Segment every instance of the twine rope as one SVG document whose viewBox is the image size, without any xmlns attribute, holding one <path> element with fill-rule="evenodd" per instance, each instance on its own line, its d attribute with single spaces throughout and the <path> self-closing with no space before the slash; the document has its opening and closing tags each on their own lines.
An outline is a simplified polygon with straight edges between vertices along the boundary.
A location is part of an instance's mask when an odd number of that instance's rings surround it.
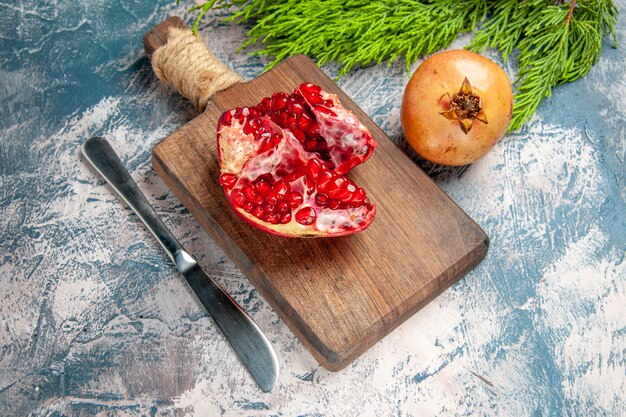
<svg viewBox="0 0 626 417">
<path fill-rule="evenodd" d="M 221 63 L 198 36 L 194 36 L 190 29 L 170 28 L 167 44 L 157 49 L 152 56 L 152 68 L 159 79 L 172 85 L 184 96 L 190 100 L 198 110 L 204 111 L 210 97 L 215 93 L 243 81 L 241 76 Z"/>
</svg>

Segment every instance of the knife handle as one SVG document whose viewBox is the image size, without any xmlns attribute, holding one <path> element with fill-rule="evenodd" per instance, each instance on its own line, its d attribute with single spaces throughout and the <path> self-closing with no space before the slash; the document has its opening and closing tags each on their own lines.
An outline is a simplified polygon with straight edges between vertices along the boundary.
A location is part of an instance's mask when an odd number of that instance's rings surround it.
<svg viewBox="0 0 626 417">
<path fill-rule="evenodd" d="M 106 139 L 98 137 L 91 137 L 82 146 L 82 152 L 85 157 L 99 173 L 111 186 L 115 191 L 131 208 L 135 212 L 165 250 L 181 272 L 193 267 L 197 262 L 185 252 L 182 246 L 173 235 L 159 217 L 145 197 L 115 152 Z"/>
<path fill-rule="evenodd" d="M 207 46 L 199 35 L 194 35 L 191 29 L 178 17 L 173 16 L 160 23 L 144 35 L 144 48 L 146 52 L 150 56 L 153 69 L 159 79 L 173 86 L 182 95 L 191 101 L 198 110 L 202 112 L 206 107 L 208 100 L 214 94 L 244 80 L 241 76 L 221 62 Z"/>
</svg>

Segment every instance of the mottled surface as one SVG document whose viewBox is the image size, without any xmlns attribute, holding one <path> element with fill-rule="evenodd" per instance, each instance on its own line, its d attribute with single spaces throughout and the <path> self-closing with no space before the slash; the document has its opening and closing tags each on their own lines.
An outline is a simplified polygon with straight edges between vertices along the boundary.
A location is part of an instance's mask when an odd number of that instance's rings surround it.
<svg viewBox="0 0 626 417">
<path fill-rule="evenodd" d="M 624 415 L 626 408 L 626 270 L 624 260 L 626 241 L 625 175 L 626 141 L 626 26 L 622 18 L 618 27 L 621 49 L 605 48 L 600 62 L 584 80 L 559 88 L 524 129 L 504 138 L 486 158 L 464 169 L 441 169 L 416 160 L 488 233 L 493 241 L 486 261 L 339 374 L 321 369 L 257 292 L 205 234 L 153 172 L 149 163 L 150 147 L 195 115 L 190 106 L 156 81 L 142 52 L 141 35 L 169 14 L 185 12 L 172 1 L 0 1 L 0 405 L 0 415 L 75 416 L 109 415 L 268 416 L 462 416 Z M 212 322 L 139 221 L 80 160 L 78 146 L 91 135 L 107 136 L 159 212 L 183 243 L 251 313 L 278 350 L 282 372 L 274 392 L 263 395 L 241 367 Z M 406 78 L 402 63 L 354 71 L 338 83 L 400 145 L 399 105 Z M 261 71 L 264 60 L 235 52 L 244 35 L 244 28 L 207 19 L 202 31 L 220 58 L 249 78 Z"/>
</svg>

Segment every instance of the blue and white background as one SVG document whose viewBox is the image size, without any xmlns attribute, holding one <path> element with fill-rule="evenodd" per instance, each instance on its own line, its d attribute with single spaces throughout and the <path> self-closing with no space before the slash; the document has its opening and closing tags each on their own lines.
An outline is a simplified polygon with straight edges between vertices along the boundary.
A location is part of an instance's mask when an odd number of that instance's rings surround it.
<svg viewBox="0 0 626 417">
<path fill-rule="evenodd" d="M 626 23 L 618 21 L 618 50 L 606 43 L 600 61 L 585 79 L 557 88 L 552 98 L 544 101 L 534 119 L 519 131 L 505 136 L 485 158 L 464 169 L 433 167 L 418 159 L 402 142 L 398 110 L 407 76 L 401 62 L 353 71 L 338 84 L 486 230 L 492 241 L 487 259 L 476 269 L 342 371 L 334 374 L 320 367 L 236 267 L 227 259 L 155 174 L 148 162 L 152 146 L 196 115 L 191 106 L 155 79 L 142 49 L 142 33 L 173 13 L 192 19 L 174 0 L 144 1 L 77 0 L 73 1 L 0 1 L 0 416 L 551 416 L 626 416 L 626 179 Z M 142 224 L 85 165 L 79 156 L 79 144 L 94 134 L 108 138 L 161 216 L 188 249 L 249 312 L 266 333 L 280 355 L 281 375 L 273 393 L 262 393 L 239 364 L 215 326 Z M 201 32 L 219 58 L 250 79 L 262 70 L 265 60 L 235 51 L 245 36 L 245 28 L 221 22 L 215 14 L 205 20 Z M 456 49 L 469 43 L 467 36 L 455 42 Z M 333 77 L 338 69 L 331 66 L 323 68 Z M 515 67 L 504 67 L 513 78 Z"/>
</svg>

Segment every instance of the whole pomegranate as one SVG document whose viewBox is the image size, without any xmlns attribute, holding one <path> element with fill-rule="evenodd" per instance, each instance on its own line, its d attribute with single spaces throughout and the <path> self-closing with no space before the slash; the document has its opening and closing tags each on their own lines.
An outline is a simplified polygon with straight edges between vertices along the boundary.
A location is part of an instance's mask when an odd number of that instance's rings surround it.
<svg viewBox="0 0 626 417">
<path fill-rule="evenodd" d="M 241 218 L 258 228 L 277 235 L 294 237 L 340 236 L 355 233 L 368 227 L 374 219 L 376 208 L 368 199 L 365 191 L 344 175 L 354 167 L 368 159 L 376 145 L 370 133 L 353 114 L 342 106 L 337 97 L 310 83 L 303 83 L 291 94 L 279 92 L 263 99 L 256 106 L 231 109 L 223 113 L 218 122 L 218 157 L 221 169 L 220 182 L 232 207 Z"/>
<path fill-rule="evenodd" d="M 406 140 L 419 155 L 434 163 L 457 166 L 471 163 L 485 155 L 506 132 L 512 115 L 513 103 L 513 96 L 510 82 L 502 68 L 492 61 L 478 54 L 464 50 L 454 50 L 437 53 L 431 56 L 422 63 L 412 76 L 404 92 L 401 110 L 401 121 Z"/>
</svg>

